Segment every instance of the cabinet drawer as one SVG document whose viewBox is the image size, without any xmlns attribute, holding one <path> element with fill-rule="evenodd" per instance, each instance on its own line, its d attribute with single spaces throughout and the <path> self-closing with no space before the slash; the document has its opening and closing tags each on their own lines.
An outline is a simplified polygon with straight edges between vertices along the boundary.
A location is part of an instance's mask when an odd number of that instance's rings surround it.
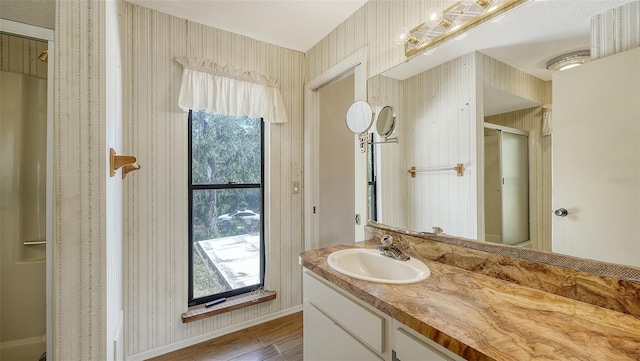
<svg viewBox="0 0 640 361">
<path fill-rule="evenodd" d="M 384 353 L 384 318 L 371 312 L 347 298 L 319 280 L 305 272 L 304 273 L 303 290 L 305 299 L 325 314 L 342 327 L 358 338 L 374 350 L 380 353 Z"/>
<path fill-rule="evenodd" d="M 394 361 L 464 361 L 464 359 L 440 345 L 408 328 L 400 323 L 394 320 L 394 334 L 395 340 L 392 352 L 395 353 Z"/>
<path fill-rule="evenodd" d="M 304 311 L 304 323 L 305 327 L 304 336 L 304 361 L 346 360 L 353 361 L 382 361 L 382 359 L 375 354 L 368 348 L 363 345 L 314 306 L 305 300 L 303 303 Z"/>
</svg>

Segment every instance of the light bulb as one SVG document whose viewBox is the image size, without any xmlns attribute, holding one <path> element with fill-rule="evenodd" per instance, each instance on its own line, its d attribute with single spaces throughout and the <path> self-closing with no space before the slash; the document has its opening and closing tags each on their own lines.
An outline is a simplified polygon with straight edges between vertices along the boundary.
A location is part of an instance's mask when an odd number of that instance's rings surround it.
<svg viewBox="0 0 640 361">
<path fill-rule="evenodd" d="M 397 31 L 394 37 L 394 42 L 398 45 L 404 45 L 407 40 L 409 37 L 409 32 L 408 28 L 404 27 L 400 27 Z"/>
<path fill-rule="evenodd" d="M 443 14 L 441 10 L 437 8 L 432 8 L 427 10 L 427 17 L 425 21 L 425 25 L 431 28 L 438 26 L 441 22 L 443 18 Z"/>
</svg>

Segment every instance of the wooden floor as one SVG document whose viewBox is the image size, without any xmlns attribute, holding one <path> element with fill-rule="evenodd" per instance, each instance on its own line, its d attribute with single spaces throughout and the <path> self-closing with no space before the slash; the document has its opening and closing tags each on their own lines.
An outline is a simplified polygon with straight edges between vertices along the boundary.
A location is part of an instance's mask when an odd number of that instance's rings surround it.
<svg viewBox="0 0 640 361">
<path fill-rule="evenodd" d="M 271 361 L 297 361 L 303 359 L 303 324 L 302 311 L 291 315 L 239 331 L 208 341 L 151 359 L 155 361 L 193 361 L 197 360 L 254 361 L 266 360 Z"/>
</svg>

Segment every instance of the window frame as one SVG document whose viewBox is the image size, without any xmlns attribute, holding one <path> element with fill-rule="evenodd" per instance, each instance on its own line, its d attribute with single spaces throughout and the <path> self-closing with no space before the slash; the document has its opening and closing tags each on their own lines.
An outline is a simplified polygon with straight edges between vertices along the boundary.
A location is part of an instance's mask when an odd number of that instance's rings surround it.
<svg viewBox="0 0 640 361">
<path fill-rule="evenodd" d="M 187 186 L 188 196 L 188 300 L 188 307 L 199 305 L 214 300 L 238 295 L 251 292 L 264 286 L 266 259 L 265 236 L 265 199 L 265 124 L 263 117 L 260 120 L 260 147 L 261 157 L 260 183 L 238 183 L 216 184 L 193 184 L 192 173 L 192 157 L 193 149 L 192 134 L 193 110 L 189 110 L 188 117 L 188 182 Z M 260 280 L 259 284 L 253 285 L 209 295 L 204 297 L 194 298 L 193 245 L 193 192 L 199 190 L 218 190 L 221 189 L 260 189 L 260 195 L 261 210 L 260 221 Z"/>
</svg>

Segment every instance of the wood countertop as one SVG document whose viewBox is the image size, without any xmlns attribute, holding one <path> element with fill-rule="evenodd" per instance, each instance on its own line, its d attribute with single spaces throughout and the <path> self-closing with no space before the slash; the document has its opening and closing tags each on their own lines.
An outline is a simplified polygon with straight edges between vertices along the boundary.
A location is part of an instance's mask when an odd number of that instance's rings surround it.
<svg viewBox="0 0 640 361">
<path fill-rule="evenodd" d="M 417 257 L 431 269 L 431 276 L 423 281 L 406 285 L 381 284 L 355 279 L 333 270 L 327 263 L 327 256 L 334 251 L 349 248 L 375 248 L 371 244 L 362 242 L 303 252 L 300 256 L 301 265 L 381 311 L 385 313 L 468 360 L 588 360 L 607 361 L 640 360 L 640 318 L 468 271 L 455 267 Z"/>
</svg>

